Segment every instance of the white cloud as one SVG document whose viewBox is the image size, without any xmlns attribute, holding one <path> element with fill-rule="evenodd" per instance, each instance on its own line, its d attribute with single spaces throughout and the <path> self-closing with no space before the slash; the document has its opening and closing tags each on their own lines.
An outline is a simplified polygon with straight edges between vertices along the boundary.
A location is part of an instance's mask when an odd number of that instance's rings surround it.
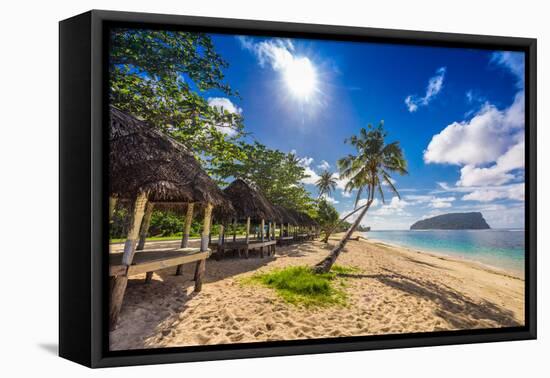
<svg viewBox="0 0 550 378">
<path fill-rule="evenodd" d="M 477 189 L 463 196 L 462 199 L 466 201 L 470 201 L 489 202 L 500 199 L 507 199 L 520 201 L 524 201 L 525 197 L 525 187 L 523 183 L 515 184 L 499 187 Z"/>
<path fill-rule="evenodd" d="M 437 198 L 433 200 L 430 205 L 433 208 L 438 208 L 436 209 L 443 208 L 447 208 L 452 207 L 452 204 L 449 202 Z"/>
<path fill-rule="evenodd" d="M 427 106 L 431 101 L 435 97 L 439 94 L 443 87 L 446 71 L 446 67 L 442 67 L 437 70 L 435 75 L 429 79 L 428 84 L 426 89 L 426 93 L 423 97 L 419 97 L 416 95 L 410 95 L 405 98 L 405 103 L 410 113 L 417 111 L 419 106 Z"/>
<path fill-rule="evenodd" d="M 242 109 L 232 103 L 230 99 L 221 97 L 210 97 L 212 98 L 208 98 L 208 104 L 212 107 L 216 108 L 219 111 L 228 111 L 229 113 L 236 114 L 240 114 L 242 113 Z"/>
<path fill-rule="evenodd" d="M 282 71 L 292 64 L 295 58 L 293 54 L 294 50 L 294 46 L 291 40 L 287 39 L 271 39 L 256 43 L 249 37 L 240 36 L 238 37 L 242 47 L 254 53 L 258 59 L 260 66 L 270 65 L 273 70 L 278 71 Z"/>
<path fill-rule="evenodd" d="M 377 207 L 381 202 L 376 198 L 374 198 L 372 204 L 371 203 L 371 208 Z M 367 203 L 367 199 L 360 199 L 357 204 L 357 207 L 360 207 L 366 204 Z"/>
<path fill-rule="evenodd" d="M 341 190 L 341 192 L 342 196 L 349 197 L 351 197 L 351 193 L 346 192 L 345 188 L 347 184 L 350 180 L 347 178 L 340 178 L 339 173 L 335 172 L 337 173 L 334 173 L 334 177 L 336 181 L 336 185 L 337 189 Z"/>
<path fill-rule="evenodd" d="M 437 209 L 443 208 L 447 208 L 452 207 L 452 203 L 457 199 L 453 196 L 445 197 L 439 197 L 432 195 L 408 195 L 404 197 L 408 200 L 411 205 L 426 205 L 429 207 Z"/>
<path fill-rule="evenodd" d="M 225 111 L 230 112 L 228 113 L 240 115 L 242 112 L 241 108 L 232 103 L 230 99 L 222 97 L 212 97 L 208 99 L 208 104 L 219 112 L 221 113 Z M 230 136 L 235 134 L 236 130 L 231 127 L 228 123 L 227 125 L 220 125 L 216 127 L 219 131 Z"/>
<path fill-rule="evenodd" d="M 524 196 L 525 187 L 524 183 L 516 183 L 504 185 L 495 185 L 471 187 L 457 186 L 450 186 L 445 183 L 438 183 L 442 189 L 433 191 L 432 193 L 451 193 L 462 194 L 462 200 L 471 201 L 487 202 L 500 199 L 505 200 L 524 201 L 525 195 Z"/>
<path fill-rule="evenodd" d="M 373 215 L 381 216 L 402 215 L 411 215 L 403 210 L 408 206 L 411 204 L 404 200 L 405 199 L 400 199 L 396 196 L 394 196 L 389 203 L 383 204 L 372 212 Z"/>
<path fill-rule="evenodd" d="M 324 160 L 323 159 L 319 165 L 317 165 L 317 168 L 324 170 L 328 170 L 331 166 L 327 161 Z"/>
<path fill-rule="evenodd" d="M 352 194 L 351 192 L 341 191 L 341 193 L 342 197 L 347 198 L 351 198 Z"/>
<path fill-rule="evenodd" d="M 484 103 L 487 101 L 485 97 L 480 94 L 476 90 L 470 89 L 465 94 L 466 99 L 469 104 L 476 104 Z M 470 110 L 465 114 L 468 116 L 474 113 L 474 112 Z"/>
<path fill-rule="evenodd" d="M 524 142 L 522 141 L 512 146 L 504 154 L 497 158 L 496 163 L 489 167 L 483 167 L 479 168 L 472 165 L 467 165 L 461 168 L 461 178 L 456 184 L 460 186 L 473 186 L 496 185 L 501 185 L 510 182 L 517 177 L 510 172 L 515 170 L 524 168 L 525 150 Z"/>
<path fill-rule="evenodd" d="M 320 177 L 311 167 L 312 162 L 313 164 L 314 159 L 306 156 L 307 157 L 303 157 L 299 158 L 299 165 L 305 169 L 305 174 L 309 176 L 301 180 L 302 183 L 307 184 L 315 185 L 316 183 L 320 178 Z M 296 153 L 295 149 L 290 153 L 296 154 Z"/>
<path fill-rule="evenodd" d="M 523 178 L 525 161 L 524 125 L 525 115 L 525 98 L 523 89 L 524 81 L 524 53 L 504 52 L 499 52 L 492 55 L 491 62 L 504 68 L 516 77 L 519 90 L 515 96 L 514 100 L 508 108 L 501 110 L 487 102 L 471 120 L 451 124 L 440 133 L 434 136 L 424 154 L 424 160 L 428 163 L 446 163 L 462 165 L 460 178 L 455 185 L 467 187 L 480 187 L 504 185 Z M 494 199 L 507 198 L 511 199 L 524 197 L 518 193 L 507 194 L 506 190 L 485 189 L 473 191 L 464 198 L 472 200 L 487 201 Z"/>
<path fill-rule="evenodd" d="M 469 102 L 473 102 L 475 97 L 472 90 L 470 90 L 466 92 L 466 97 L 468 101 Z"/>
<path fill-rule="evenodd" d="M 412 95 L 410 95 L 405 98 L 405 103 L 409 111 L 410 112 L 414 112 L 418 109 L 418 105 L 416 104 L 416 100 L 414 100 Z"/>
<path fill-rule="evenodd" d="M 334 204 L 338 204 L 339 202 L 339 201 L 325 194 L 324 195 L 320 197 L 324 199 L 329 203 Z"/>
<path fill-rule="evenodd" d="M 485 104 L 479 112 L 469 121 L 455 122 L 444 128 L 440 133 L 433 136 L 427 148 L 424 152 L 424 162 L 429 163 L 443 163 L 459 165 L 493 163 L 512 146 L 517 143 L 523 133 L 524 123 L 524 97 L 522 91 L 515 98 L 512 104 L 508 109 L 500 110 L 490 104 Z"/>
<path fill-rule="evenodd" d="M 494 52 L 490 61 L 508 69 L 517 79 L 517 84 L 518 88 L 524 88 L 525 74 L 525 58 L 523 52 Z"/>
</svg>

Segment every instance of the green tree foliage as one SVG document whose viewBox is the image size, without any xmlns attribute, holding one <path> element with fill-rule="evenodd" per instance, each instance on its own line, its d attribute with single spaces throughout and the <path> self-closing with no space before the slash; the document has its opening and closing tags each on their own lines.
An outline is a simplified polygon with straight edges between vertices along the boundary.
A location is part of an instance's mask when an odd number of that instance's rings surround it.
<svg viewBox="0 0 550 378">
<path fill-rule="evenodd" d="M 241 160 L 221 161 L 217 168 L 213 170 L 214 174 L 223 179 L 229 179 L 240 178 L 255 185 L 266 197 L 270 201 L 274 204 L 314 214 L 314 202 L 301 180 L 308 177 L 298 158 L 292 153 L 284 153 L 278 150 L 270 149 L 257 141 L 251 144 L 241 142 L 239 144 L 244 156 Z"/>
<path fill-rule="evenodd" d="M 399 142 L 385 143 L 387 135 L 382 122 L 376 129 L 369 125 L 368 130 L 361 128 L 359 135 L 353 136 L 347 140 L 356 150 L 356 155 L 351 154 L 338 161 L 341 178 L 350 179 L 346 189 L 350 190 L 357 189 L 358 193 L 355 202 L 356 208 L 363 192 L 367 196 L 365 205 L 361 207 L 362 209 L 343 237 L 329 255 L 315 266 L 314 270 L 318 273 L 325 273 L 329 271 L 348 241 L 363 219 L 374 200 L 375 196 L 379 194 L 382 201 L 385 202 L 382 183 L 386 183 L 389 189 L 399 197 L 399 194 L 393 183 L 389 173 L 396 173 L 402 175 L 407 174 L 407 163 Z"/>
<path fill-rule="evenodd" d="M 324 242 L 327 242 L 330 235 L 333 232 L 339 221 L 339 214 L 333 205 L 332 205 L 322 198 L 318 203 L 317 210 L 317 214 L 316 219 L 325 235 L 323 239 Z"/>
<path fill-rule="evenodd" d="M 111 104 L 145 120 L 167 132 L 190 148 L 197 157 L 215 165 L 218 161 L 239 157 L 240 151 L 234 141 L 243 134 L 243 120 L 241 115 L 232 113 L 226 110 L 211 107 L 201 93 L 207 90 L 216 90 L 228 96 L 236 95 L 224 81 L 223 71 L 228 65 L 216 51 L 210 37 L 203 33 L 119 28 L 112 31 L 109 63 L 110 83 L 110 100 Z"/>
<path fill-rule="evenodd" d="M 178 233 L 182 233 L 183 227 L 183 217 L 177 215 L 172 212 L 168 211 L 153 211 L 151 218 L 151 221 L 149 229 L 149 236 L 168 236 L 177 235 Z"/>
<path fill-rule="evenodd" d="M 318 193 L 320 199 L 324 195 L 330 196 L 336 188 L 337 182 L 332 172 L 326 170 L 321 173 L 319 180 L 317 180 L 316 185 L 318 189 L 319 195 Z"/>
<path fill-rule="evenodd" d="M 365 128 L 361 128 L 359 135 L 351 137 L 345 141 L 352 145 L 357 151 L 357 155 L 349 155 L 339 160 L 338 163 L 340 170 L 340 177 L 349 180 L 346 186 L 347 191 L 357 190 L 355 205 L 356 207 L 361 197 L 365 190 L 367 191 L 367 200 L 372 202 L 376 193 L 380 195 L 382 202 L 385 202 L 384 194 L 382 188 L 382 183 L 386 184 L 390 190 L 400 198 L 398 191 L 396 189 L 390 176 L 390 172 L 394 172 L 402 175 L 407 174 L 407 164 L 398 141 L 387 144 L 385 144 L 385 139 L 387 135 L 382 123 L 375 129 L 372 125 L 368 125 L 368 132 Z"/>
</svg>

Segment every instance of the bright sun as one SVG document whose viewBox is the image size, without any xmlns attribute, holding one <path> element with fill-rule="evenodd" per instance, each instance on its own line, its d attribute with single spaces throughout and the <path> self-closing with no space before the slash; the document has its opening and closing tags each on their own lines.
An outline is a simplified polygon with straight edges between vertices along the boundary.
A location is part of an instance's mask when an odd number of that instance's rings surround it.
<svg viewBox="0 0 550 378">
<path fill-rule="evenodd" d="M 301 58 L 295 58 L 285 67 L 284 74 L 284 81 L 291 94 L 301 101 L 308 101 L 317 89 L 317 76 L 315 68 L 308 58 L 303 57 Z"/>
</svg>

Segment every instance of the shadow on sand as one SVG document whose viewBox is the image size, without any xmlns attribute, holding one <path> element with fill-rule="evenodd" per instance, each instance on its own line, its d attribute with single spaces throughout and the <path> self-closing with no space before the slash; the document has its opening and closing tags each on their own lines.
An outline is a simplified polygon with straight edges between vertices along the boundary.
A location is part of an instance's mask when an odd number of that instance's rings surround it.
<svg viewBox="0 0 550 378">
<path fill-rule="evenodd" d="M 346 277 L 361 279 L 367 278 L 376 280 L 383 284 L 412 295 L 431 301 L 437 305 L 435 315 L 444 319 L 457 329 L 466 329 L 479 328 L 481 320 L 490 320 L 496 322 L 503 327 L 512 327 L 521 325 L 515 318 L 513 312 L 502 308 L 495 304 L 486 300 L 475 302 L 470 298 L 463 294 L 447 286 L 441 284 L 437 284 L 427 281 L 423 281 L 405 276 L 387 269 L 384 269 L 388 274 L 376 274 L 372 275 L 358 274 L 345 274 Z"/>
<path fill-rule="evenodd" d="M 154 272 L 154 277 L 152 281 L 144 284 L 144 275 L 129 279 L 117 329 L 110 335 L 123 334 L 136 327 L 135 319 L 155 320 L 144 322 L 138 327 L 144 345 L 133 346 L 139 348 L 147 347 L 146 340 L 158 333 L 162 325 L 177 321 L 179 314 L 184 313 L 189 309 L 189 301 L 196 296 L 205 294 L 193 292 L 195 264 L 185 264 L 182 270 L 182 275 L 175 276 L 176 266 Z M 203 282 L 208 284 L 249 272 L 254 272 L 274 261 L 276 257 L 272 256 L 259 257 L 258 251 L 254 251 L 248 259 L 229 255 L 218 261 L 212 257 L 206 261 L 206 270 Z M 307 255 L 313 253 L 323 255 L 313 241 L 300 244 L 282 247 L 277 247 L 276 255 L 293 258 Z M 159 243 L 151 243 L 149 248 L 159 248 Z M 324 247 L 329 250 L 330 246 Z"/>
</svg>

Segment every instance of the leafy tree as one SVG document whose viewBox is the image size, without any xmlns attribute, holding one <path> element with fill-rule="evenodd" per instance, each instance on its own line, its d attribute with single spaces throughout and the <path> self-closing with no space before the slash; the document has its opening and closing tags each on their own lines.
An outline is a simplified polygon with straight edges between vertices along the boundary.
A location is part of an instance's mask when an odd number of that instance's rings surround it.
<svg viewBox="0 0 550 378">
<path fill-rule="evenodd" d="M 313 269 L 318 273 L 327 273 L 335 262 L 345 245 L 364 217 L 374 200 L 377 192 L 384 203 L 384 197 L 381 185 L 383 181 L 388 185 L 389 189 L 400 198 L 399 194 L 390 176 L 391 171 L 402 175 L 407 174 L 406 163 L 399 141 L 385 144 L 386 134 L 382 123 L 376 128 L 368 125 L 368 131 L 362 127 L 358 136 L 353 136 L 347 140 L 357 151 L 356 155 L 351 154 L 339 160 L 340 177 L 350 179 L 350 188 L 357 189 L 359 193 L 356 200 L 356 206 L 360 199 L 360 194 L 366 192 L 366 202 L 356 219 L 340 241 L 327 257 L 317 264 Z"/>
<path fill-rule="evenodd" d="M 167 132 L 190 148 L 198 158 L 205 160 L 211 164 L 215 164 L 219 161 L 239 157 L 240 152 L 234 142 L 243 134 L 243 119 L 241 115 L 228 112 L 227 110 L 211 107 L 201 93 L 208 90 L 216 90 L 228 96 L 236 95 L 224 81 L 223 71 L 228 65 L 215 50 L 211 38 L 204 33 L 117 28 L 112 31 L 109 60 L 110 88 L 109 96 L 111 104 L 145 120 Z"/>
<path fill-rule="evenodd" d="M 238 160 L 223 161 L 212 171 L 215 175 L 223 179 L 230 179 L 240 178 L 254 185 L 274 204 L 314 214 L 314 203 L 308 192 L 301 181 L 308 176 L 296 155 L 291 153 L 284 153 L 278 150 L 270 149 L 257 141 L 251 144 L 240 141 L 239 145 L 244 157 Z"/>
<path fill-rule="evenodd" d="M 116 208 L 113 213 L 110 224 L 109 229 L 109 235 L 111 239 L 123 238 L 126 237 L 128 228 L 128 213 L 127 209 L 123 208 Z"/>
<path fill-rule="evenodd" d="M 319 199 L 324 195 L 330 196 L 336 188 L 337 181 L 334 177 L 332 172 L 326 170 L 321 173 L 320 178 L 317 180 L 316 185 L 318 189 L 319 195 Z"/>
<path fill-rule="evenodd" d="M 339 214 L 333 205 L 329 204 L 325 199 L 321 199 L 318 204 L 317 213 L 316 219 L 325 235 L 323 239 L 323 242 L 327 243 L 329 238 L 335 227 L 339 222 Z"/>
<path fill-rule="evenodd" d="M 182 217 L 177 215 L 170 211 L 153 211 L 151 217 L 151 221 L 148 233 L 151 236 L 172 236 L 182 232 L 183 228 L 183 221 Z"/>
</svg>

